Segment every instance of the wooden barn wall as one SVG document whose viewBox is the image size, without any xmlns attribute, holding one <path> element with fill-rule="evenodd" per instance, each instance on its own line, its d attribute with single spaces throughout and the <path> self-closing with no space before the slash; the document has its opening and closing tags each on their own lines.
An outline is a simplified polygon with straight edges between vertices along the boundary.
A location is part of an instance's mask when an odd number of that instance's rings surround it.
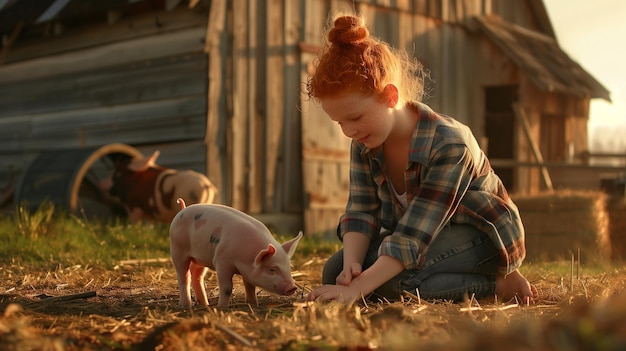
<svg viewBox="0 0 626 351">
<path fill-rule="evenodd" d="M 303 51 L 301 57 L 302 75 L 301 80 L 305 81 L 317 52 L 322 43 L 328 15 L 340 12 L 356 12 L 364 15 L 372 34 L 390 43 L 395 47 L 406 50 L 422 62 L 430 74 L 432 81 L 427 82 L 425 102 L 440 112 L 450 115 L 469 125 L 480 140 L 484 132 L 484 87 L 520 84 L 520 73 L 517 67 L 479 33 L 469 30 L 471 16 L 496 13 L 506 19 L 533 28 L 532 17 L 526 1 L 510 2 L 504 0 L 482 1 L 396 1 L 374 0 L 350 1 L 302 1 L 306 15 L 303 25 Z M 313 103 L 302 94 L 302 125 L 303 175 L 305 198 L 305 220 L 307 231 L 314 233 L 332 234 L 345 207 L 349 182 L 349 139 L 342 135 L 341 130 Z"/>
<path fill-rule="evenodd" d="M 589 100 L 557 93 L 547 93 L 537 90 L 528 79 L 522 79 L 520 101 L 525 107 L 534 140 L 539 144 L 553 142 L 541 137 L 541 121 L 556 116 L 563 117 L 565 121 L 563 128 L 563 143 L 562 148 L 566 151 L 565 158 L 561 160 L 551 160 L 544 157 L 544 161 L 551 163 L 561 162 L 569 164 L 581 163 L 576 156 L 587 149 L 587 128 L 589 104 Z M 607 169 L 587 170 L 582 169 L 552 166 L 548 167 L 549 175 L 555 189 L 579 188 L 599 190 L 602 174 L 607 172 Z M 517 189 L 523 189 L 522 193 L 533 194 L 547 189 L 538 166 L 520 166 L 517 170 Z M 517 143 L 518 156 L 517 161 L 524 163 L 537 163 L 529 142 L 526 137 L 520 137 Z M 521 129 L 518 134 L 523 136 Z"/>
<path fill-rule="evenodd" d="M 301 7 L 298 2 L 241 0 L 229 1 L 212 1 L 206 36 L 206 52 L 209 58 L 208 79 L 208 111 L 207 120 L 206 151 L 209 160 L 206 170 L 207 175 L 218 184 L 223 202 L 260 218 L 270 227 L 289 230 L 302 229 L 302 189 L 300 139 L 299 84 L 300 78 L 299 51 Z"/>
<path fill-rule="evenodd" d="M 207 16 L 185 10 L 162 14 L 161 19 L 165 25 L 160 29 L 154 26 L 154 17 L 135 18 L 136 28 L 130 28 L 127 23 L 88 28 L 75 35 L 46 38 L 22 48 L 18 47 L 9 53 L 7 62 L 0 67 L 0 172 L 0 187 L 8 188 L 40 151 L 82 148 L 115 143 L 126 143 L 135 147 L 144 154 L 150 154 L 158 148 L 161 152 L 158 162 L 168 167 L 194 169 L 204 173 L 206 160 L 204 143 L 207 103 L 207 58 L 203 50 Z"/>
<path fill-rule="evenodd" d="M 356 12 L 365 16 L 373 35 L 413 54 L 431 74 L 425 101 L 435 109 L 468 124 L 480 140 L 484 133 L 484 91 L 486 87 L 519 84 L 521 90 L 528 88 L 516 66 L 477 31 L 472 29 L 470 18 L 475 15 L 496 14 L 508 21 L 534 29 L 531 1 L 485 0 L 212 0 L 208 16 L 179 8 L 160 17 L 167 24 L 161 28 L 152 28 L 155 19 L 147 16 L 129 35 L 127 22 L 100 30 L 86 31 L 70 38 L 55 38 L 12 52 L 0 70 L 0 147 L 2 153 L 0 182 L 6 182 L 11 169 L 21 169 L 40 148 L 80 147 L 113 142 L 129 143 L 147 154 L 159 147 L 161 164 L 195 169 L 206 173 L 220 188 L 218 201 L 266 218 L 268 223 L 286 220 L 310 233 L 333 232 L 347 197 L 349 169 L 349 140 L 304 93 L 304 84 L 323 40 L 329 13 Z M 581 130 L 579 121 L 573 121 L 568 128 L 572 134 Z M 521 143 L 523 154 L 529 149 Z M 303 213 L 305 223 L 299 223 Z"/>
<path fill-rule="evenodd" d="M 492 47 L 480 33 L 467 30 L 472 27 L 471 17 L 484 14 L 496 14 L 509 21 L 535 29 L 528 1 L 487 0 L 483 1 L 453 0 L 433 1 L 357 1 L 356 9 L 366 17 L 373 34 L 389 42 L 395 47 L 407 50 L 423 63 L 430 74 L 431 80 L 427 86 L 425 101 L 436 110 L 452 116 L 471 127 L 478 138 L 483 135 L 484 98 L 482 88 L 491 85 L 507 85 L 513 82 L 519 83 L 519 73 L 517 67 L 497 49 Z"/>
<path fill-rule="evenodd" d="M 530 1 L 487 0 L 483 1 L 455 0 L 430 1 L 426 0 L 327 0 L 273 1 L 213 0 L 207 33 L 207 53 L 209 57 L 208 128 L 207 135 L 208 175 L 222 185 L 224 202 L 254 214 L 303 214 L 307 232 L 332 232 L 344 208 L 347 196 L 349 167 L 349 140 L 304 93 L 303 87 L 317 53 L 323 42 L 328 16 L 340 12 L 356 12 L 365 16 L 372 33 L 398 48 L 407 50 L 424 64 L 432 80 L 427 87 L 426 102 L 438 111 L 452 116 L 469 125 L 480 140 L 484 133 L 484 87 L 521 84 L 521 72 L 511 61 L 472 27 L 470 19 L 476 15 L 495 14 L 523 26 L 535 28 Z"/>
</svg>

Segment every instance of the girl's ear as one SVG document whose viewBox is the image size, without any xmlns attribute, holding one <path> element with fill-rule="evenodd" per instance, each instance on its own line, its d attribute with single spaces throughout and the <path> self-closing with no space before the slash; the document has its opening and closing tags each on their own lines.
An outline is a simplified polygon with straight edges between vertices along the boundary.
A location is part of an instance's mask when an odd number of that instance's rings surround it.
<svg viewBox="0 0 626 351">
<path fill-rule="evenodd" d="M 393 84 L 389 84 L 384 87 L 383 94 L 384 98 L 387 102 L 388 107 L 390 108 L 394 108 L 398 102 L 399 100 L 399 92 L 397 87 Z"/>
</svg>

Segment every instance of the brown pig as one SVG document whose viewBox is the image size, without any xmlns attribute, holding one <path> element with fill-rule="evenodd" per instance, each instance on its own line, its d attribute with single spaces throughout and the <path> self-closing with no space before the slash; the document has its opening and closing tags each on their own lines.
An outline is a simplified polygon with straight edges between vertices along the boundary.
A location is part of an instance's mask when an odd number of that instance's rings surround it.
<svg viewBox="0 0 626 351">
<path fill-rule="evenodd" d="M 246 302 L 254 305 L 258 304 L 255 291 L 257 286 L 269 292 L 281 295 L 292 295 L 297 288 L 291 274 L 290 259 L 303 235 L 302 231 L 294 238 L 282 244 L 278 242 L 263 223 L 247 214 L 231 207 L 217 204 L 195 204 L 185 207 L 184 202 L 178 199 L 183 208 L 174 218 L 170 226 L 170 253 L 177 275 L 181 307 L 191 306 L 190 285 L 198 303 L 207 306 L 208 302 L 204 284 L 204 277 L 209 268 L 217 272 L 219 291 L 218 307 L 226 307 L 232 294 L 234 274 L 242 275 L 245 289 Z"/>
<path fill-rule="evenodd" d="M 100 182 L 100 190 L 122 203 L 126 209 L 130 222 L 137 222 L 144 220 L 153 222 L 170 223 L 178 211 L 177 198 L 185 197 L 189 203 L 212 203 L 218 190 L 205 175 L 191 170 L 177 170 L 159 166 L 156 161 L 160 153 L 157 149 L 150 157 L 130 159 L 126 158 L 114 160 L 115 166 L 114 171 L 111 176 Z"/>
</svg>

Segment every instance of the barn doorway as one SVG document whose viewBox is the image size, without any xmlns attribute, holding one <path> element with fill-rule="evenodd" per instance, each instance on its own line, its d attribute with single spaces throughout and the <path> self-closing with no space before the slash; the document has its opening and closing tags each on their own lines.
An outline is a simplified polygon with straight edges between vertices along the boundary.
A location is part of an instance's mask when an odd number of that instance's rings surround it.
<svg viewBox="0 0 626 351">
<path fill-rule="evenodd" d="M 516 122 L 514 112 L 512 107 L 514 103 L 518 101 L 518 85 L 509 85 L 505 86 L 485 87 L 485 135 L 488 140 L 487 154 L 490 159 L 512 160 L 516 160 L 515 143 L 516 145 L 515 130 Z M 515 170 L 513 166 L 506 166 L 504 167 L 494 167 L 494 170 L 502 180 L 506 188 L 510 191 L 515 191 Z"/>
</svg>

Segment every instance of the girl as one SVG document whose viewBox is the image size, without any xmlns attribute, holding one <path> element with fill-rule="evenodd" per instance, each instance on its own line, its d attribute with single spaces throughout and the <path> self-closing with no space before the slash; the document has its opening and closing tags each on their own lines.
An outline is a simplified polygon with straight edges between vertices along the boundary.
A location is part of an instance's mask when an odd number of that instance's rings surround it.
<svg viewBox="0 0 626 351">
<path fill-rule="evenodd" d="M 311 300 L 336 300 L 349 304 L 364 295 L 374 293 L 388 299 L 397 299 L 404 291 L 417 292 L 425 299 L 461 300 L 473 294 L 477 299 L 496 296 L 503 301 L 517 296 L 528 302 L 538 293 L 518 270 L 525 256 L 524 231 L 518 211 L 499 178 L 494 172 L 468 127 L 449 117 L 438 114 L 419 101 L 423 94 L 419 63 L 409 59 L 406 53 L 393 50 L 389 45 L 370 36 L 361 18 L 356 16 L 338 16 L 328 34 L 328 43 L 316 63 L 315 72 L 307 81 L 307 92 L 342 129 L 343 133 L 352 140 L 349 202 L 338 226 L 338 236 L 343 242 L 343 249 L 332 256 L 325 265 L 322 278 L 323 285 L 313 290 L 307 297 Z"/>
</svg>

